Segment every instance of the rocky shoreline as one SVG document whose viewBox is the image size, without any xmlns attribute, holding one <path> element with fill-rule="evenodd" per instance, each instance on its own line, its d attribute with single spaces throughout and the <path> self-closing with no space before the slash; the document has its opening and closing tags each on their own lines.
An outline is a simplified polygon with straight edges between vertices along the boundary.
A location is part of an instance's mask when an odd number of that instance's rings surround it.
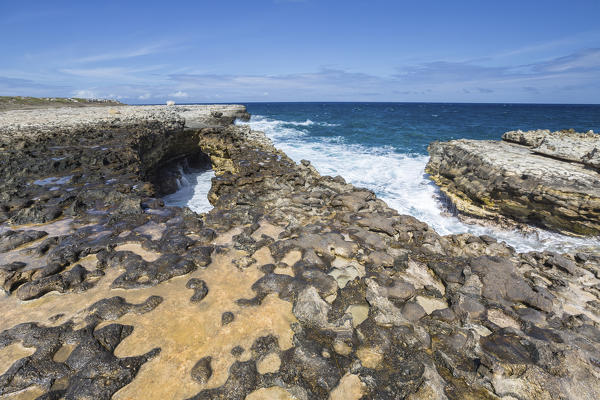
<svg viewBox="0 0 600 400">
<path fill-rule="evenodd" d="M 2 318 L 0 322 L 0 395 L 7 398 L 70 399 L 188 398 L 193 399 L 496 399 L 600 399 L 600 254 L 519 253 L 487 236 L 460 235 L 442 236 L 411 216 L 399 215 L 371 192 L 346 183 L 343 178 L 322 176 L 307 161 L 297 164 L 275 148 L 264 134 L 231 123 L 250 117 L 243 106 L 212 106 L 116 107 L 0 112 L 0 277 Z M 206 215 L 164 205 L 160 197 L 174 190 L 178 162 L 202 163 L 208 159 L 216 174 L 208 197 L 214 208 Z"/>
<path fill-rule="evenodd" d="M 593 133 L 578 133 L 570 131 L 557 132 L 539 131 L 513 131 L 505 133 L 502 141 L 466 140 L 455 140 L 448 142 L 434 142 L 429 146 L 430 158 L 426 171 L 461 214 L 470 217 L 503 222 L 508 220 L 518 223 L 530 224 L 569 235 L 584 236 L 600 236 L 600 136 Z"/>
</svg>

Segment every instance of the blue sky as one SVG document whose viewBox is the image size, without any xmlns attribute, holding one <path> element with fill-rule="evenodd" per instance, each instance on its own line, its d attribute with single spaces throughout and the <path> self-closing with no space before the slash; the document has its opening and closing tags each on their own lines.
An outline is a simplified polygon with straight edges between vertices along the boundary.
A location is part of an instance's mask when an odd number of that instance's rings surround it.
<svg viewBox="0 0 600 400">
<path fill-rule="evenodd" d="M 50 1 L 11 2 L 0 0 L 0 95 L 111 97 L 130 103 L 161 103 L 169 99 L 180 102 L 321 101 L 399 101 L 600 103 L 600 1 L 507 0 L 499 1 L 353 1 L 301 0 L 237 1 Z"/>
</svg>

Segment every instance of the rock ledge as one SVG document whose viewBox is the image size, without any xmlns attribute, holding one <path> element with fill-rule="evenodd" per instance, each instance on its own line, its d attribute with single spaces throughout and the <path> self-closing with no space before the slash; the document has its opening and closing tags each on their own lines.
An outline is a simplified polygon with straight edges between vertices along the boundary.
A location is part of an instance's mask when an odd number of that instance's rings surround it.
<svg viewBox="0 0 600 400">
<path fill-rule="evenodd" d="M 600 174 L 598 168 L 598 153 L 600 149 L 600 137 L 592 132 L 583 134 L 567 131 L 555 132 L 541 131 L 513 131 L 505 133 L 502 141 L 456 140 L 448 142 L 434 142 L 429 146 L 430 160 L 426 168 L 431 178 L 450 199 L 460 213 L 473 217 L 497 220 L 500 215 L 521 223 L 532 224 L 567 234 L 583 236 L 590 235 L 600 235 Z"/>
</svg>

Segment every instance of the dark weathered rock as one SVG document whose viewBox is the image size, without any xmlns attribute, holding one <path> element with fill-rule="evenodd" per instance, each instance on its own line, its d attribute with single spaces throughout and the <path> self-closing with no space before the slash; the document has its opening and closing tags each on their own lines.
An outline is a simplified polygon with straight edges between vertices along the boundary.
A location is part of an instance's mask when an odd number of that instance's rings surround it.
<svg viewBox="0 0 600 400">
<path fill-rule="evenodd" d="M 0 394 L 7 394 L 22 390 L 33 384 L 52 389 L 47 393 L 48 398 L 65 398 L 69 399 L 82 398 L 110 399 L 115 392 L 133 380 L 142 364 L 157 355 L 160 350 L 155 349 L 141 356 L 122 358 L 116 357 L 113 352 L 120 342 L 132 333 L 132 327 L 118 324 L 109 324 L 97 330 L 93 330 L 100 322 L 113 320 L 137 308 L 137 306 L 118 302 L 95 303 L 86 312 L 94 314 L 84 329 L 74 330 L 71 321 L 56 327 L 46 327 L 33 323 L 21 324 L 0 333 L 0 347 L 7 346 L 20 340 L 26 347 L 35 347 L 36 351 L 31 356 L 18 360 L 0 377 Z M 54 361 L 54 354 L 66 344 L 75 346 L 67 359 L 61 362 Z M 56 389 L 57 385 L 52 384 L 63 380 L 62 388 Z M 150 312 L 154 307 L 147 307 L 140 312 Z"/>
<path fill-rule="evenodd" d="M 204 281 L 196 278 L 193 278 L 188 281 L 186 285 L 187 289 L 193 289 L 194 293 L 190 299 L 191 302 L 200 302 L 207 295 L 209 290 L 208 287 Z"/>
<path fill-rule="evenodd" d="M 39 239 L 47 235 L 47 233 L 42 231 L 16 231 L 8 230 L 0 235 L 0 252 L 6 252 L 26 243 Z"/>
<path fill-rule="evenodd" d="M 191 371 L 192 378 L 202 384 L 206 384 L 212 375 L 211 360 L 213 359 L 209 356 L 201 359 L 195 364 Z"/>
<path fill-rule="evenodd" d="M 227 325 L 234 321 L 235 317 L 235 316 L 232 312 L 226 311 L 228 312 L 224 312 L 221 317 L 221 324 L 223 325 Z"/>
</svg>

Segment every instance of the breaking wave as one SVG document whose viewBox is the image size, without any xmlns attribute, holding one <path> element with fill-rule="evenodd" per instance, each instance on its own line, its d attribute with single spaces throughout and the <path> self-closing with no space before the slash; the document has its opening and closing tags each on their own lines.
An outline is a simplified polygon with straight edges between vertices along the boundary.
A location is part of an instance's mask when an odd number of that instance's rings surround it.
<svg viewBox="0 0 600 400">
<path fill-rule="evenodd" d="M 326 137 L 311 135 L 310 127 L 316 123 L 310 120 L 301 123 L 280 120 L 254 115 L 248 123 L 238 122 L 240 124 L 248 124 L 255 130 L 263 131 L 273 142 L 276 147 L 282 150 L 296 162 L 306 158 L 322 175 L 341 176 L 354 185 L 370 189 L 390 206 L 401 213 L 410 215 L 430 225 L 441 235 L 464 233 L 470 233 L 478 235 L 489 235 L 512 246 L 519 252 L 547 250 L 566 251 L 576 248 L 598 245 L 596 240 L 570 237 L 541 229 L 535 229 L 526 233 L 516 231 L 465 223 L 447 211 L 437 186 L 429 180 L 424 170 L 428 160 L 428 156 L 418 154 L 404 153 L 399 149 L 392 146 L 374 146 L 345 143 L 342 128 L 338 135 Z M 321 126 L 339 127 L 339 124 L 327 124 L 320 122 Z"/>
</svg>

